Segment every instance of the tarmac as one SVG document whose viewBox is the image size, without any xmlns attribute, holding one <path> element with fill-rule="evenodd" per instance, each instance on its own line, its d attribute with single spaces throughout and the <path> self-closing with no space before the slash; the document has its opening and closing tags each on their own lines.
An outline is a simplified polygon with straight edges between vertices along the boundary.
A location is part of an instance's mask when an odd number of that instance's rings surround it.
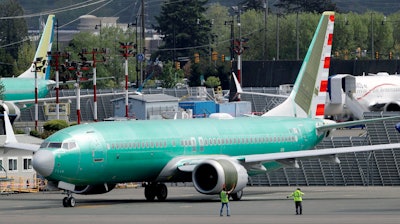
<svg viewBox="0 0 400 224">
<path fill-rule="evenodd" d="M 297 187 L 248 187 L 244 189 L 244 194 L 241 201 L 230 201 L 231 216 L 219 217 L 220 202 L 217 195 L 201 195 L 192 187 L 177 187 L 168 185 L 169 196 L 165 202 L 147 202 L 144 198 L 144 188 L 116 189 L 106 194 L 96 195 L 74 195 L 77 202 L 76 208 L 63 208 L 62 203 L 63 196 L 60 191 L 52 192 L 27 193 L 0 195 L 0 224 L 15 223 L 39 223 L 43 224 L 68 223 L 93 223 L 97 224 L 106 223 L 147 223 L 172 224 L 183 223 L 187 224 L 196 223 L 238 223 L 242 224 L 271 223 L 277 224 L 282 223 L 298 223 L 317 224 L 332 223 L 370 224 L 400 223 L 400 187 L 300 187 L 305 194 L 303 198 L 303 215 L 295 215 L 293 199 L 286 199 L 286 195 L 290 194 Z"/>
</svg>

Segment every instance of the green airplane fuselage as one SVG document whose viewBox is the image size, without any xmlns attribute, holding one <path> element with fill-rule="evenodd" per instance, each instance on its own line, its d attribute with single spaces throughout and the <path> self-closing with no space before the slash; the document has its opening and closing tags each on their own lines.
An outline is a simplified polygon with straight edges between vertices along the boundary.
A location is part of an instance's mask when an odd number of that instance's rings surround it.
<svg viewBox="0 0 400 224">
<path fill-rule="evenodd" d="M 175 158 L 184 156 L 191 157 L 211 155 L 243 156 L 247 155 L 294 151 L 311 149 L 323 139 L 325 133 L 318 133 L 316 127 L 322 124 L 322 120 L 318 119 L 279 117 L 244 117 L 246 118 L 223 119 L 158 120 L 121 122 L 102 122 L 73 126 L 62 130 L 48 137 L 42 145 L 40 150 L 50 150 L 54 156 L 54 166 L 51 174 L 46 178 L 50 180 L 58 180 L 77 185 L 147 181 L 154 181 L 166 165 Z M 268 169 L 278 168 L 278 163 L 273 162 L 262 164 Z M 168 180 L 170 181 L 183 180 L 171 175 Z M 183 181 L 191 181 L 190 176 L 188 179 Z"/>
<path fill-rule="evenodd" d="M 35 78 L 1 78 L 0 81 L 4 87 L 3 100 L 8 101 L 12 101 L 30 99 L 35 99 Z M 42 79 L 38 79 L 38 98 L 45 98 L 49 91 L 49 80 Z"/>
</svg>

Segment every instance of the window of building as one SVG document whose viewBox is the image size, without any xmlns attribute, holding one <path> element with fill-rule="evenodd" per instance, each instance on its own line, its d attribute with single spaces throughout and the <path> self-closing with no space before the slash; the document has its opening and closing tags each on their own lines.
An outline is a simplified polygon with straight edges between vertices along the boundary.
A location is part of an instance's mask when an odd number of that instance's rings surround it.
<svg viewBox="0 0 400 224">
<path fill-rule="evenodd" d="M 18 167 L 17 164 L 17 158 L 9 158 L 8 161 L 8 170 L 11 171 L 15 171 L 19 170 L 16 168 Z"/>
<path fill-rule="evenodd" d="M 24 171 L 28 171 L 33 169 L 32 164 L 32 158 L 23 158 L 23 169 Z"/>
<path fill-rule="evenodd" d="M 5 172 L 5 169 L 3 165 L 3 158 L 0 158 L 0 173 L 3 172 Z"/>
</svg>

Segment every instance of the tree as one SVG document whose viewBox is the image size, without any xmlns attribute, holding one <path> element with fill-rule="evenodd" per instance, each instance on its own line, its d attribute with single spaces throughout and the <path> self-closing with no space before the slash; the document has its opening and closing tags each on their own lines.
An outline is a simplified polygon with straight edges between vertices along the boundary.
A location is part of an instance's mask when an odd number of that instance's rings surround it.
<svg viewBox="0 0 400 224">
<path fill-rule="evenodd" d="M 159 78 L 159 79 L 161 82 L 163 88 L 174 88 L 179 81 L 180 83 L 183 77 L 184 77 L 183 70 L 179 70 L 175 69 L 174 64 L 172 61 L 169 61 L 165 63 L 164 62 L 163 67 L 162 73 Z"/>
<path fill-rule="evenodd" d="M 125 74 L 123 68 L 124 59 L 120 52 L 120 43 L 133 42 L 135 39 L 134 34 L 129 30 L 125 31 L 117 27 L 109 27 L 103 26 L 100 34 L 96 34 L 88 32 L 83 32 L 76 34 L 64 51 L 71 53 L 71 61 L 81 61 L 77 54 L 83 50 L 81 49 L 86 49 L 91 52 L 95 48 L 100 49 L 104 48 L 108 50 L 107 54 L 104 55 L 106 60 L 104 63 L 96 63 L 97 77 L 114 77 L 115 80 L 110 79 L 98 80 L 97 83 L 98 88 L 112 88 L 117 86 L 121 82 L 123 82 Z M 132 82 L 136 80 L 136 73 L 135 69 L 136 63 L 135 57 L 131 56 L 128 59 L 128 68 L 129 80 Z M 92 84 L 90 82 L 82 84 L 89 89 Z M 87 57 L 88 60 L 92 60 L 92 55 L 88 54 Z M 102 55 L 97 55 L 97 59 L 101 60 Z M 76 75 L 66 73 L 66 75 L 73 77 Z M 86 75 L 92 75 L 91 72 L 87 72 Z"/>
<path fill-rule="evenodd" d="M 259 11 L 264 10 L 264 0 L 246 0 L 241 2 L 238 4 L 244 6 L 244 9 L 245 11 L 250 10 L 254 10 Z"/>
<path fill-rule="evenodd" d="M 212 88 L 214 88 L 220 85 L 221 85 L 221 83 L 218 77 L 212 76 L 210 76 L 206 79 L 205 84 L 206 86 Z"/>
<path fill-rule="evenodd" d="M 16 75 L 18 68 L 13 65 L 18 58 L 18 51 L 20 47 L 17 43 L 19 43 L 27 39 L 27 26 L 25 20 L 22 18 L 17 19 L 13 18 L 0 20 L 0 46 L 3 46 L 3 48 L 0 52 L 0 74 L 7 76 Z M 23 15 L 23 9 L 16 0 L 5 0 L 0 2 L 0 17 L 10 17 L 19 16 Z"/>
<path fill-rule="evenodd" d="M 277 7 L 284 10 L 284 11 L 289 13 L 298 12 L 302 11 L 303 12 L 321 13 L 325 11 L 338 11 L 338 10 L 335 3 L 334 2 L 333 4 L 331 0 L 279 0 L 278 2 L 273 5 Z"/>
<path fill-rule="evenodd" d="M 164 45 L 160 47 L 156 55 L 160 55 L 160 60 L 164 61 L 171 60 L 175 61 L 179 57 L 190 57 L 197 51 L 207 52 L 209 43 L 211 42 L 211 37 L 210 33 L 212 21 L 205 17 L 204 13 L 206 10 L 205 5 L 209 0 L 184 0 L 180 1 L 168 0 L 162 6 L 160 15 L 155 17 L 158 24 L 153 27 L 163 36 Z"/>
</svg>

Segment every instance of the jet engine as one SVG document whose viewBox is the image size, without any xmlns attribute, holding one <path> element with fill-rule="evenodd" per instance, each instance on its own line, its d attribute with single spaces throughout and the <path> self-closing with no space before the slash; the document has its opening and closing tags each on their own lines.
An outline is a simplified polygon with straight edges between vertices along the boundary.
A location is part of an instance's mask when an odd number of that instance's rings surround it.
<svg viewBox="0 0 400 224">
<path fill-rule="evenodd" d="M 233 161 L 226 159 L 210 159 L 204 161 L 196 166 L 192 174 L 192 178 L 194 185 L 195 189 L 199 192 L 203 194 L 216 194 L 220 193 L 225 183 L 228 190 L 235 186 L 235 188 L 232 193 L 240 192 L 246 185 L 248 181 L 248 175 L 246 169 L 241 165 L 235 161 Z"/>
<path fill-rule="evenodd" d="M 97 194 L 103 194 L 113 190 L 116 185 L 116 184 L 104 184 L 99 185 L 93 185 L 79 186 L 75 186 L 75 191 L 74 189 L 73 193 L 80 194 L 88 195 Z"/>
<path fill-rule="evenodd" d="M 383 111 L 400 111 L 400 102 L 396 101 L 392 102 L 390 102 L 385 105 L 383 109 Z"/>
</svg>

